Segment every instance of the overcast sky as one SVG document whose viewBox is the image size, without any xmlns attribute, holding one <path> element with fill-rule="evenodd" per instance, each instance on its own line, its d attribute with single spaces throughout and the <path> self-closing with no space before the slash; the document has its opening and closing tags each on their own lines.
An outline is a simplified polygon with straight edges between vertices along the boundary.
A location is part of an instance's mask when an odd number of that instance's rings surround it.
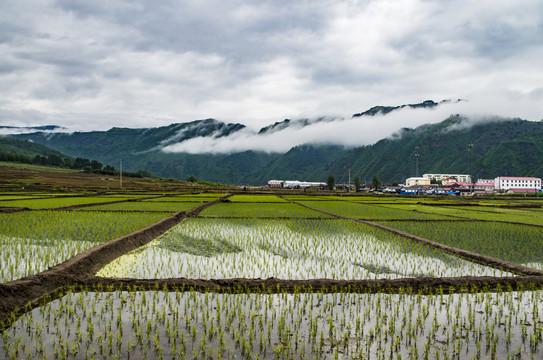
<svg viewBox="0 0 543 360">
<path fill-rule="evenodd" d="M 228 122 L 239 122 L 255 129 L 286 118 L 327 116 L 348 118 L 375 105 L 397 105 L 424 101 L 462 98 L 469 101 L 447 110 L 479 115 L 493 114 L 539 120 L 543 118 L 543 0 L 405 0 L 345 1 L 323 0 L 230 0 L 158 1 L 66 0 L 0 1 L 0 125 L 21 126 L 55 124 L 74 130 L 106 130 L 112 127 L 150 127 L 207 118 Z M 406 124 L 399 117 L 388 125 L 390 131 Z M 430 121 L 442 121 L 445 114 L 438 112 Z"/>
</svg>

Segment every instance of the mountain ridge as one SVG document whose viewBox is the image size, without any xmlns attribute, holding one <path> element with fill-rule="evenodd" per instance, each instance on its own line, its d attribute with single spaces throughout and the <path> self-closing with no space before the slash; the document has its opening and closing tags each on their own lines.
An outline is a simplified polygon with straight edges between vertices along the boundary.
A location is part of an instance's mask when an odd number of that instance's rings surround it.
<svg viewBox="0 0 543 360">
<path fill-rule="evenodd" d="M 63 133 L 37 132 L 29 134 L 16 134 L 11 137 L 41 143 L 69 156 L 96 159 L 107 164 L 118 164 L 122 159 L 124 168 L 130 171 L 145 169 L 159 176 L 185 179 L 191 176 L 211 181 L 232 184 L 263 185 L 270 179 L 294 179 L 312 181 L 325 181 L 329 173 L 335 174 L 338 182 L 347 182 L 347 170 L 351 169 L 351 178 L 358 176 L 363 180 L 369 181 L 373 175 L 379 176 L 384 182 L 403 181 L 408 177 L 415 176 L 414 150 L 418 147 L 421 174 L 426 172 L 441 173 L 469 173 L 467 145 L 474 144 L 472 155 L 472 174 L 476 177 L 487 174 L 490 178 L 502 175 L 534 176 L 543 177 L 543 166 L 533 165 L 543 154 L 543 124 L 519 119 L 504 119 L 493 117 L 477 122 L 470 118 L 458 115 L 452 115 L 437 124 L 427 124 L 414 128 L 403 128 L 390 136 L 370 145 L 349 148 L 336 144 L 317 145 L 309 143 L 302 143 L 285 152 L 271 153 L 251 150 L 228 153 L 168 153 L 161 150 L 165 147 L 200 137 L 215 140 L 249 131 L 243 124 L 221 122 L 214 119 L 207 119 L 153 128 L 113 128 L 107 131 L 78 132 L 70 134 Z M 304 127 L 330 119 L 323 117 L 314 119 L 284 120 L 259 130 L 262 136 L 281 131 L 290 126 L 297 126 L 301 132 Z M 421 103 L 390 107 L 372 107 L 356 117 L 382 115 L 405 108 L 425 108 L 432 109 L 448 101 L 435 102 L 429 99 Z"/>
</svg>

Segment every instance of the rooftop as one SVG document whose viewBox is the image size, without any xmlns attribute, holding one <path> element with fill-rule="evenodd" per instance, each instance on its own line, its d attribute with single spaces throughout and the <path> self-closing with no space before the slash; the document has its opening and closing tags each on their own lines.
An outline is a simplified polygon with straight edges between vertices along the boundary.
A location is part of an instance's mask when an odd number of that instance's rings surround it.
<svg viewBox="0 0 543 360">
<path fill-rule="evenodd" d="M 502 176 L 495 179 L 506 180 L 541 180 L 540 178 L 532 177 L 512 177 Z"/>
</svg>

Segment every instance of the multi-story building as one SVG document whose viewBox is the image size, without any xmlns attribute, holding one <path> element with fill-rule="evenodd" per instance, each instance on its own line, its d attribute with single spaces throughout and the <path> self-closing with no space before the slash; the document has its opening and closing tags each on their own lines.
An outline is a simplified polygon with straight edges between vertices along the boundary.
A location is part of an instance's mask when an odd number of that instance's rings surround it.
<svg viewBox="0 0 543 360">
<path fill-rule="evenodd" d="M 495 190 L 499 192 L 505 192 L 509 190 L 526 190 L 537 191 L 541 190 L 542 182 L 541 178 L 529 177 L 496 177 L 494 181 Z"/>
<path fill-rule="evenodd" d="M 423 174 L 423 178 L 431 179 L 435 179 L 437 181 L 441 181 L 449 179 L 453 179 L 461 183 L 472 184 L 471 175 L 463 174 Z"/>
</svg>

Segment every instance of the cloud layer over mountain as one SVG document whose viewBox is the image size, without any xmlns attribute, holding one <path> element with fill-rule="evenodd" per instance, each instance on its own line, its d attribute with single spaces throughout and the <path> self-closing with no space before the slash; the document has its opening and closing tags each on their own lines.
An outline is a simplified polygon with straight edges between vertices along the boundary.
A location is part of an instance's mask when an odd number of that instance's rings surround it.
<svg viewBox="0 0 543 360">
<path fill-rule="evenodd" d="M 427 115 L 405 114 L 406 118 L 379 123 L 375 118 L 363 124 L 349 118 L 352 113 L 380 104 L 385 105 L 412 103 L 427 99 L 463 98 L 470 100 L 460 108 L 472 114 L 493 114 L 537 120 L 543 118 L 543 73 L 540 68 L 543 51 L 543 2 L 535 0 L 430 1 L 426 0 L 294 1 L 203 0 L 199 1 L 112 1 L 30 0 L 0 2 L 0 125 L 27 126 L 54 124 L 77 130 L 103 130 L 113 127 L 150 127 L 211 117 L 226 122 L 241 122 L 254 130 L 282 119 L 327 116 L 345 118 L 345 121 L 320 123 L 308 128 L 307 140 L 330 143 L 334 138 L 346 144 L 364 143 L 396 131 L 399 126 L 414 126 Z M 189 145 L 193 149 L 239 149 L 265 147 L 267 151 L 293 144 L 301 135 L 291 132 L 267 136 L 265 141 L 247 133 L 238 139 L 223 139 L 212 145 L 195 140 Z M 427 120 L 434 122 L 444 120 L 441 113 Z"/>
<path fill-rule="evenodd" d="M 290 126 L 280 128 L 276 131 L 261 134 L 247 127 L 224 137 L 210 136 L 195 137 L 181 142 L 173 143 L 169 140 L 168 145 L 161 149 L 166 152 L 195 153 L 231 153 L 249 150 L 283 153 L 295 146 L 303 144 L 342 145 L 346 147 L 359 147 L 373 144 L 381 139 L 396 135 L 399 128 L 413 128 L 425 124 L 437 123 L 456 113 L 474 113 L 473 109 L 479 106 L 464 101 L 452 102 L 447 101 L 431 108 L 416 108 L 406 107 L 395 110 L 387 114 L 378 114 L 374 116 L 367 116 L 344 118 L 311 119 L 302 122 L 304 126 L 298 126 L 296 120 L 290 121 Z M 491 120 L 485 114 L 471 115 L 465 122 L 463 126 L 470 126 L 481 121 L 499 121 L 507 118 L 492 116 Z"/>
</svg>

